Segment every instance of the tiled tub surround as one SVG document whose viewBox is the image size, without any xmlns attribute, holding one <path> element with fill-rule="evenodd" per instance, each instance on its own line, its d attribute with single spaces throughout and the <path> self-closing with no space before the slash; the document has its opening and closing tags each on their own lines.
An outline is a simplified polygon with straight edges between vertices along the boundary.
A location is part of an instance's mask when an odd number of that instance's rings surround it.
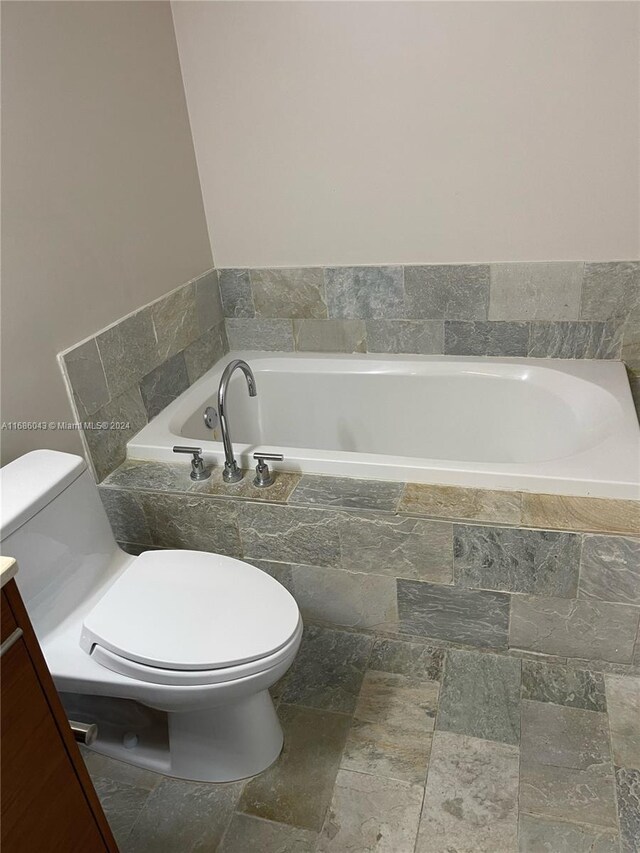
<svg viewBox="0 0 640 853">
<path fill-rule="evenodd" d="M 637 853 L 640 836 L 640 679 L 601 672 L 599 667 L 521 659 L 475 650 L 446 649 L 415 638 L 392 639 L 308 624 L 296 662 L 273 692 L 285 734 L 285 748 L 275 764 L 257 777 L 229 784 L 211 785 L 174 780 L 82 750 L 122 853 L 193 853 L 204 850 L 237 853 L 517 853 Z"/>
<path fill-rule="evenodd" d="M 78 422 L 95 424 L 128 423 L 128 428 L 89 428 L 82 430 L 87 456 L 99 482 L 125 459 L 126 445 L 130 438 L 209 369 L 228 349 L 216 271 L 212 270 L 122 319 L 60 355 L 60 361 Z"/>
<path fill-rule="evenodd" d="M 230 348 L 290 351 L 362 352 L 563 358 L 623 358 L 632 369 L 640 372 L 640 261 L 599 263 L 567 262 L 538 263 L 255 269 L 224 269 L 218 274 Z"/>
<path fill-rule="evenodd" d="M 589 499 L 552 499 L 554 521 L 545 529 L 537 528 L 537 515 L 547 496 L 398 484 L 314 476 L 280 475 L 274 490 L 255 490 L 248 477 L 233 489 L 221 483 L 217 469 L 210 480 L 192 484 L 186 465 L 128 462 L 108 478 L 100 490 L 117 538 L 130 550 L 139 551 L 149 547 L 179 547 L 213 551 L 245 559 L 273 575 L 293 592 L 306 619 L 395 635 L 409 635 L 440 644 L 487 649 L 509 654 L 546 656 L 575 665 L 581 660 L 597 661 L 611 670 L 640 672 L 640 503 L 629 501 L 599 501 L 592 507 Z"/>
<path fill-rule="evenodd" d="M 254 451 L 260 448 L 284 454 L 283 470 L 294 472 L 496 489 L 519 489 L 550 494 L 634 499 L 640 494 L 640 432 L 623 364 L 614 361 L 521 359 L 387 354 L 325 354 L 231 351 L 227 357 L 250 362 L 259 393 L 250 399 L 240 372 L 231 381 L 228 398 L 235 457 L 249 469 Z M 221 466 L 225 455 L 219 430 L 207 430 L 201 415 L 209 405 L 217 408 L 217 392 L 224 366 L 223 360 L 172 403 L 129 442 L 127 454 L 131 458 L 171 462 L 175 444 L 197 444 L 208 462 Z"/>
<path fill-rule="evenodd" d="M 554 357 L 623 358 L 637 402 L 640 397 L 640 262 L 612 262 L 316 268 L 210 271 L 62 353 L 60 359 L 78 421 L 130 423 L 129 429 L 86 429 L 82 434 L 88 456 L 99 481 L 124 460 L 126 441 L 228 351 L 227 334 L 233 348 L 289 351 L 362 352 Z"/>
</svg>

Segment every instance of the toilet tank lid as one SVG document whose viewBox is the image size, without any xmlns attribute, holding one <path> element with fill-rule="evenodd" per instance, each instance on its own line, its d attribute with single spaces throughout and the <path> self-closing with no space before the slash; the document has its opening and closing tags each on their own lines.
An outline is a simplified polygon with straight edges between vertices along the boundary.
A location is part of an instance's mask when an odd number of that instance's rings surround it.
<svg viewBox="0 0 640 853">
<path fill-rule="evenodd" d="M 81 475 L 86 468 L 86 462 L 79 456 L 52 450 L 41 449 L 30 452 L 9 463 L 0 470 L 0 539 L 3 540 L 32 518 Z"/>
</svg>

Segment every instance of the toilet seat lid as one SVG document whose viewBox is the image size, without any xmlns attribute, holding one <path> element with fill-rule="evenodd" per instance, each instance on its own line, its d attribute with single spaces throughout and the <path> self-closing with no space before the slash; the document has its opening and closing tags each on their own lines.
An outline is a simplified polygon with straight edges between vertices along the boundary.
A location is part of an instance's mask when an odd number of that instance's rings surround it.
<svg viewBox="0 0 640 853">
<path fill-rule="evenodd" d="M 287 643 L 296 631 L 300 618 L 296 602 L 283 586 L 264 572 L 240 560 L 205 552 L 178 550 L 144 552 L 129 565 L 85 618 L 80 643 L 89 654 L 97 644 L 127 659 L 151 666 L 173 670 L 210 670 L 242 664 L 271 655 Z"/>
</svg>

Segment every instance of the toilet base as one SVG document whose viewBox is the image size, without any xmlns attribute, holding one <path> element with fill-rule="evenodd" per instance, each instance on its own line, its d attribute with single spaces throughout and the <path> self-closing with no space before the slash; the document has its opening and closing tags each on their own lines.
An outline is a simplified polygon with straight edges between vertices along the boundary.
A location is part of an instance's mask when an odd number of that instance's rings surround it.
<svg viewBox="0 0 640 853">
<path fill-rule="evenodd" d="M 89 749 L 106 756 L 168 776 L 202 782 L 232 782 L 258 774 L 271 765 L 279 756 L 283 743 L 283 733 L 268 690 L 264 690 L 233 703 L 199 711 L 166 713 L 150 709 L 131 700 L 73 694 L 61 694 L 68 715 L 81 721 L 98 723 L 98 738 Z"/>
<path fill-rule="evenodd" d="M 283 734 L 268 689 L 234 703 L 209 710 L 183 713 L 168 713 L 171 776 L 215 782 L 229 782 L 255 775 L 264 770 L 276 760 L 282 750 Z"/>
</svg>

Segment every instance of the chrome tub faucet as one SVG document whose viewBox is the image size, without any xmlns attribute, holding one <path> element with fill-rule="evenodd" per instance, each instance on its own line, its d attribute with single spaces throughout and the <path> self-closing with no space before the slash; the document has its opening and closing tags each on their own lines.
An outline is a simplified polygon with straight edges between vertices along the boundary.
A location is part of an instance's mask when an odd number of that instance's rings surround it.
<svg viewBox="0 0 640 853">
<path fill-rule="evenodd" d="M 254 398 L 257 394 L 255 378 L 253 373 L 246 361 L 238 359 L 230 362 L 223 371 L 218 390 L 218 413 L 225 456 L 225 463 L 222 477 L 225 482 L 232 483 L 240 481 L 243 477 L 243 472 L 238 466 L 234 457 L 226 411 L 226 396 L 229 383 L 234 372 L 239 369 L 244 373 L 247 383 L 249 396 Z"/>
</svg>

